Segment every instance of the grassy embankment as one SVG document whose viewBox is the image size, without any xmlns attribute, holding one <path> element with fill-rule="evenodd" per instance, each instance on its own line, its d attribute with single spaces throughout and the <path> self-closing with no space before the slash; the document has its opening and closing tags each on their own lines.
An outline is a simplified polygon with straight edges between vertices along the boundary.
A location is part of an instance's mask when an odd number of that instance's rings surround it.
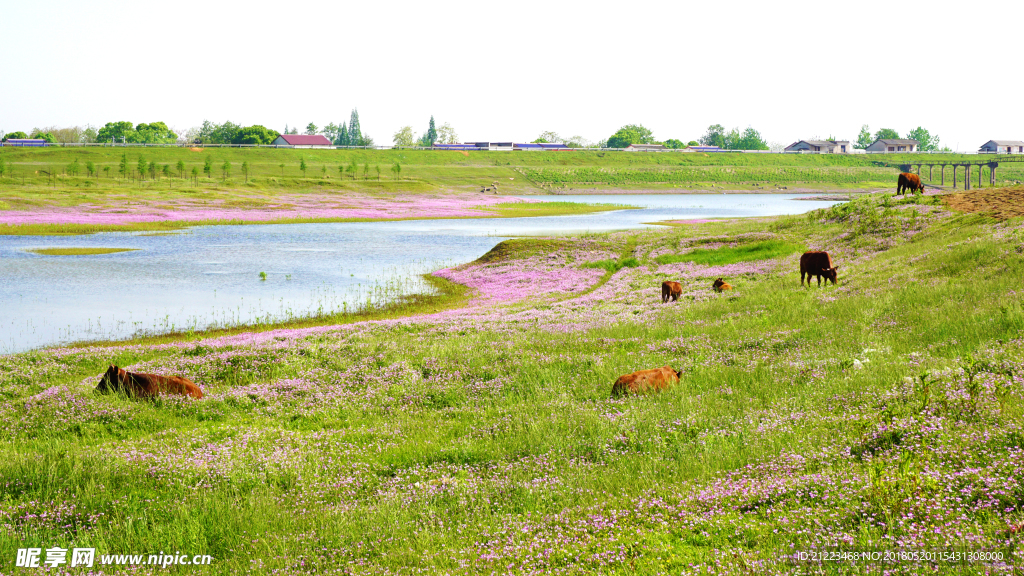
<svg viewBox="0 0 1024 576">
<path fill-rule="evenodd" d="M 1002 565 L 965 567 L 963 573 L 1014 573 L 1020 570 L 1024 497 L 1024 316 L 1018 280 L 1024 275 L 1024 228 L 1021 221 L 948 213 L 931 198 L 900 201 L 870 196 L 806 216 L 759 219 L 552 240 L 507 241 L 476 263 L 445 273 L 474 287 L 477 306 L 430 316 L 329 329 L 275 331 L 257 338 L 41 351 L 0 358 L 0 555 L 8 572 L 19 547 L 96 547 L 99 554 L 168 551 L 214 556 L 202 574 L 273 573 L 489 573 L 558 571 L 569 574 L 806 573 L 785 555 L 830 543 L 909 549 L 946 546 L 997 548 L 1006 560 Z M 142 402 L 90 392 L 109 362 L 141 371 L 184 374 L 204 386 L 206 399 Z M 680 385 L 658 396 L 609 400 L 610 384 L 619 374 L 666 364 L 684 370 Z M 804 247 L 829 250 L 841 270 L 839 286 L 800 288 L 796 260 Z M 685 284 L 680 303 L 661 305 L 659 283 L 668 278 Z M 900 563 L 890 573 L 934 572 L 929 564 Z M 737 288 L 729 293 L 712 293 L 711 280 L 722 275 Z M 849 565 L 827 564 L 826 573 L 847 573 Z"/>
</svg>

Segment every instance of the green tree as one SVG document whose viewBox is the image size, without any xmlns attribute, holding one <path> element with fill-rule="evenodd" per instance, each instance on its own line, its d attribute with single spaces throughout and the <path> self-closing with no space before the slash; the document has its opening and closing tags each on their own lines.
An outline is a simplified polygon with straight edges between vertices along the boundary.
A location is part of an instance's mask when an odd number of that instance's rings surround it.
<svg viewBox="0 0 1024 576">
<path fill-rule="evenodd" d="M 150 175 L 151 179 L 156 180 L 157 178 L 157 171 L 158 167 L 156 161 L 148 162 L 148 171 Z"/>
<path fill-rule="evenodd" d="M 692 140 L 687 143 L 687 147 L 694 146 L 699 146 L 700 144 L 699 142 L 695 140 Z"/>
<path fill-rule="evenodd" d="M 109 178 L 109 173 L 111 169 L 111 167 L 109 166 L 104 166 L 103 169 L 105 176 Z"/>
<path fill-rule="evenodd" d="M 35 139 L 41 139 L 48 143 L 57 143 L 56 137 L 52 133 L 48 132 L 35 132 L 29 137 Z"/>
<path fill-rule="evenodd" d="M 198 167 L 194 166 L 191 170 L 191 176 L 194 181 L 197 186 L 198 184 L 198 179 L 199 171 Z"/>
<path fill-rule="evenodd" d="M 307 125 L 305 133 L 307 135 L 314 135 L 318 133 L 319 128 L 312 122 L 311 122 Z"/>
<path fill-rule="evenodd" d="M 220 144 L 228 144 L 233 143 L 238 133 L 242 127 L 227 120 L 222 124 L 216 124 L 205 119 L 198 132 L 197 138 L 203 143 Z"/>
<path fill-rule="evenodd" d="M 137 169 L 140 180 L 144 180 L 145 173 L 149 164 L 143 159 L 145 158 L 140 157 L 137 163 Z"/>
<path fill-rule="evenodd" d="M 286 164 L 283 163 L 279 164 L 280 169 L 281 167 L 282 172 L 282 176 L 284 176 L 284 173 L 285 165 Z"/>
<path fill-rule="evenodd" d="M 395 174 L 395 179 L 398 180 L 400 179 L 401 170 L 402 170 L 400 163 L 397 160 L 393 165 L 390 170 Z"/>
<path fill-rule="evenodd" d="M 663 143 L 667 148 L 676 149 L 681 149 L 687 147 L 681 140 L 675 139 L 668 139 Z"/>
<path fill-rule="evenodd" d="M 448 122 L 446 123 L 436 130 L 436 143 L 449 144 L 453 144 L 458 142 L 459 138 L 457 134 Z"/>
<path fill-rule="evenodd" d="M 367 162 L 364 166 L 363 173 L 364 179 L 368 179 L 369 171 L 370 171 L 370 167 L 368 163 Z"/>
<path fill-rule="evenodd" d="M 29 137 L 28 134 L 22 131 L 17 131 L 8 133 L 3 137 L 3 141 L 7 141 L 9 139 L 26 139 Z"/>
<path fill-rule="evenodd" d="M 854 148 L 859 149 L 865 149 L 873 143 L 873 140 L 867 124 L 861 126 L 856 143 L 854 144 Z"/>
<path fill-rule="evenodd" d="M 305 178 L 307 169 L 308 167 L 304 159 L 304 157 L 300 158 L 300 169 L 303 173 L 303 177 Z"/>
<path fill-rule="evenodd" d="M 96 167 L 94 163 L 91 161 L 87 161 L 86 166 L 87 172 L 89 177 L 91 177 L 95 174 L 97 173 Z"/>
<path fill-rule="evenodd" d="M 357 167 L 354 160 L 346 167 L 346 173 L 349 173 L 353 180 L 356 178 L 356 173 Z"/>
<path fill-rule="evenodd" d="M 375 169 L 377 176 L 378 181 L 380 181 L 381 173 L 382 172 L 381 168 L 378 163 L 378 165 L 375 165 Z"/>
<path fill-rule="evenodd" d="M 655 141 L 651 131 L 642 125 L 625 125 L 608 139 L 607 146 L 611 148 L 625 148 L 632 144 L 651 144 Z"/>
<path fill-rule="evenodd" d="M 230 175 L 231 165 L 229 161 L 226 159 L 222 165 L 223 178 L 226 182 L 226 178 Z"/>
<path fill-rule="evenodd" d="M 751 127 L 747 127 L 731 144 L 730 149 L 741 150 L 769 150 L 769 147 L 757 130 Z M 733 132 L 739 133 L 735 129 Z"/>
<path fill-rule="evenodd" d="M 278 137 L 278 133 L 261 125 L 251 126 L 240 128 L 234 133 L 231 143 L 236 144 L 251 144 L 260 145 L 271 144 Z"/>
<path fill-rule="evenodd" d="M 203 169 L 203 173 L 207 175 L 208 179 L 212 177 L 212 169 L 213 165 L 212 156 L 208 155 L 205 159 Z"/>
<path fill-rule="evenodd" d="M 420 144 L 425 147 L 430 147 L 437 143 L 438 137 L 434 118 L 431 114 L 428 129 L 420 140 Z"/>
<path fill-rule="evenodd" d="M 135 126 L 130 122 L 123 121 L 119 122 L 108 122 L 97 131 L 96 141 L 101 143 L 112 142 L 134 142 L 135 136 Z"/>
<path fill-rule="evenodd" d="M 339 175 L 339 179 L 343 178 L 345 171 L 345 166 L 343 165 L 339 165 L 338 168 Z"/>
<path fill-rule="evenodd" d="M 322 178 L 326 178 L 326 176 L 327 170 L 325 165 L 322 165 L 321 174 L 322 174 Z"/>
<path fill-rule="evenodd" d="M 358 110 L 354 108 L 351 113 L 348 129 L 348 138 L 351 146 L 360 146 L 364 145 L 362 141 L 363 139 L 361 131 Z"/>
<path fill-rule="evenodd" d="M 72 163 L 68 167 L 67 171 L 70 175 L 77 176 L 80 171 L 80 166 L 79 159 L 77 156 Z"/>
<path fill-rule="evenodd" d="M 6 173 L 7 169 L 6 164 L 3 158 L 4 157 L 0 157 L 0 178 L 2 178 Z"/>
<path fill-rule="evenodd" d="M 405 126 L 393 135 L 393 142 L 395 146 L 413 146 L 415 140 L 412 127 L 410 126 Z"/>
<path fill-rule="evenodd" d="M 247 161 L 243 161 L 242 166 L 241 164 L 241 169 L 245 178 L 245 182 L 247 183 L 248 181 L 249 169 L 249 165 Z"/>
<path fill-rule="evenodd" d="M 929 131 L 920 126 L 915 129 L 910 131 L 906 137 L 909 139 L 917 140 L 919 143 L 918 150 L 926 152 L 939 150 L 939 137 L 930 135 Z"/>
<path fill-rule="evenodd" d="M 163 167 L 162 171 L 163 175 L 167 178 L 171 178 L 171 167 L 169 164 L 165 164 Z"/>
<path fill-rule="evenodd" d="M 874 141 L 882 139 L 901 139 L 897 131 L 892 129 L 887 128 L 883 128 L 878 131 L 875 135 Z"/>
<path fill-rule="evenodd" d="M 164 122 L 156 122 L 148 124 L 142 122 L 136 126 L 134 132 L 129 135 L 128 141 L 136 143 L 174 143 L 177 139 L 177 134 L 170 130 Z"/>
<path fill-rule="evenodd" d="M 123 153 L 121 159 L 119 163 L 119 172 L 123 179 L 127 177 L 128 168 L 128 164 L 125 152 Z"/>
<path fill-rule="evenodd" d="M 183 173 L 185 169 L 185 164 L 183 160 L 178 160 L 177 165 L 176 163 L 176 168 L 179 173 L 179 178 L 183 178 Z"/>
<path fill-rule="evenodd" d="M 713 125 L 709 126 L 707 133 L 700 138 L 700 144 L 706 146 L 717 146 L 724 149 L 726 148 L 725 131 L 724 127 L 718 123 Z"/>
<path fill-rule="evenodd" d="M 343 122 L 339 130 L 339 135 L 336 144 L 340 146 L 350 146 L 350 141 L 347 127 Z"/>
<path fill-rule="evenodd" d="M 323 128 L 322 133 L 329 141 L 333 143 L 336 141 L 339 131 L 338 127 L 332 122 Z"/>
</svg>

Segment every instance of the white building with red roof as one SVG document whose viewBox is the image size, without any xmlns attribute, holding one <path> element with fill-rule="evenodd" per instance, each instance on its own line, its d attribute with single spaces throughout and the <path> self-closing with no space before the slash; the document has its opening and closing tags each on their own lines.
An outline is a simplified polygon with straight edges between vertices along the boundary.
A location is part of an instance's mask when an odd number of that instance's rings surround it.
<svg viewBox="0 0 1024 576">
<path fill-rule="evenodd" d="M 287 146 L 295 148 L 308 148 L 331 147 L 332 143 L 323 135 L 294 135 L 282 134 L 272 142 L 273 145 L 282 146 Z"/>
</svg>

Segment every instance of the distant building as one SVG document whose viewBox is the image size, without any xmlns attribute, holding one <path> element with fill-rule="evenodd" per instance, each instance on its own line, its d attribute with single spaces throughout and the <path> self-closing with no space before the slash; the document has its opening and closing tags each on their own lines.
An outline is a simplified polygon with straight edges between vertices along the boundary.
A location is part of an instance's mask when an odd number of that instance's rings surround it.
<svg viewBox="0 0 1024 576">
<path fill-rule="evenodd" d="M 807 152 L 830 153 L 847 153 L 852 149 L 849 141 L 829 140 L 802 140 L 792 144 L 784 149 L 785 152 Z"/>
<path fill-rule="evenodd" d="M 624 147 L 624 151 L 664 151 L 668 149 L 664 145 L 656 144 L 632 144 L 625 148 Z"/>
<path fill-rule="evenodd" d="M 696 146 L 689 146 L 685 149 L 688 151 L 699 152 L 719 152 L 723 150 L 718 146 L 704 145 L 698 145 Z"/>
<path fill-rule="evenodd" d="M 49 145 L 44 139 L 9 139 L 3 142 L 3 146 L 35 147 L 41 147 Z"/>
<path fill-rule="evenodd" d="M 279 146 L 289 146 L 298 148 L 331 147 L 332 143 L 324 135 L 292 135 L 282 134 L 275 139 L 271 144 Z"/>
<path fill-rule="evenodd" d="M 894 153 L 892 152 L 918 152 L 919 142 L 912 139 L 878 139 L 866 148 L 866 152 Z"/>
<path fill-rule="evenodd" d="M 433 148 L 439 150 L 478 151 L 497 151 L 530 150 L 571 150 L 567 145 L 559 143 L 525 143 L 503 142 L 469 142 L 465 143 L 441 144 L 440 143 L 434 144 Z"/>
<path fill-rule="evenodd" d="M 991 153 L 1020 154 L 1024 154 L 1024 142 L 1020 141 L 996 140 L 990 140 L 980 147 L 979 152 Z"/>
</svg>

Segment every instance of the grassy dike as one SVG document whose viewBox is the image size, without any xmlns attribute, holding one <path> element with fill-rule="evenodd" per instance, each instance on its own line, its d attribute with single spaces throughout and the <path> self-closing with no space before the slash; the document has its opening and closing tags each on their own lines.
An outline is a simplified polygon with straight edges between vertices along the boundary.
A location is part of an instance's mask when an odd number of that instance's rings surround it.
<svg viewBox="0 0 1024 576">
<path fill-rule="evenodd" d="M 830 543 L 910 550 L 951 545 L 996 550 L 1004 561 L 990 565 L 894 564 L 889 573 L 1015 574 L 1023 568 L 1024 318 L 1019 282 L 1024 273 L 1023 221 L 952 212 L 933 197 L 897 201 L 874 195 L 807 215 L 698 224 L 653 230 L 505 242 L 479 261 L 437 274 L 472 289 L 461 308 L 341 326 L 294 327 L 205 339 L 44 350 L 0 358 L 0 570 L 10 573 L 19 547 L 96 547 L 97 554 L 178 552 L 214 556 L 210 567 L 143 568 L 133 573 L 273 574 L 480 574 L 503 573 L 624 574 L 783 574 L 867 572 L 869 566 L 791 564 L 786 556 Z M 200 401 L 167 398 L 148 403 L 91 393 L 109 363 L 144 372 L 181 373 L 200 384 L 208 396 Z M 679 385 L 661 395 L 612 400 L 610 383 L 620 374 L 667 364 L 684 371 Z M 839 286 L 800 287 L 797 261 L 802 247 L 829 250 L 839 267 Z M 669 278 L 684 284 L 680 303 L 661 304 L 659 283 Z M 736 289 L 715 294 L 710 282 L 721 275 Z"/>
</svg>

